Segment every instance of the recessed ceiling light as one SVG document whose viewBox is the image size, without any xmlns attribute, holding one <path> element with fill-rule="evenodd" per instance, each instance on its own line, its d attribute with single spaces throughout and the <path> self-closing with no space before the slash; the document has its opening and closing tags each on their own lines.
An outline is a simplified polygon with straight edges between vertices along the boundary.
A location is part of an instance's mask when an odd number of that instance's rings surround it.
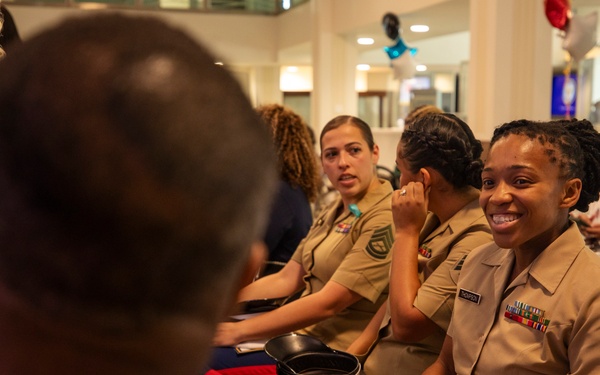
<svg viewBox="0 0 600 375">
<path fill-rule="evenodd" d="M 374 39 L 372 38 L 362 37 L 357 39 L 357 43 L 361 45 L 370 45 L 374 44 Z"/>
<path fill-rule="evenodd" d="M 358 64 L 356 67 L 356 69 L 362 71 L 366 71 L 370 70 L 370 65 L 366 64 Z"/>
<path fill-rule="evenodd" d="M 427 70 L 427 66 L 423 64 L 420 64 L 416 66 L 416 70 L 420 72 L 423 72 Z"/>
<path fill-rule="evenodd" d="M 429 30 L 429 26 L 425 25 L 413 25 L 409 27 L 412 32 L 428 32 Z"/>
</svg>

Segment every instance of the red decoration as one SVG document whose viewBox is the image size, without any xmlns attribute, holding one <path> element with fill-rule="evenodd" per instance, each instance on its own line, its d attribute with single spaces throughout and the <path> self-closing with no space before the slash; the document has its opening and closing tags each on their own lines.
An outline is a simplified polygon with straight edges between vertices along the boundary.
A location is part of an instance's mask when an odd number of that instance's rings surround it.
<svg viewBox="0 0 600 375">
<path fill-rule="evenodd" d="M 565 30 L 569 21 L 570 15 L 570 0 L 544 0 L 545 12 L 547 18 L 552 26 L 562 30 Z"/>
</svg>

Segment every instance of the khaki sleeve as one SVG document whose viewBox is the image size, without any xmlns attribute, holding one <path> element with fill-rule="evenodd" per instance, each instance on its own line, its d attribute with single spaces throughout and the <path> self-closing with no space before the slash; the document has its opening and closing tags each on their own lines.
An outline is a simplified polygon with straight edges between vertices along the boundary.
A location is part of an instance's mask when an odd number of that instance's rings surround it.
<svg viewBox="0 0 600 375">
<path fill-rule="evenodd" d="M 488 228 L 482 225 L 480 229 L 474 228 L 456 241 L 452 247 L 448 256 L 421 286 L 415 299 L 414 306 L 444 330 L 448 329 L 452 313 L 457 287 L 458 278 L 464 261 L 471 250 L 491 241 L 493 241 Z"/>
<path fill-rule="evenodd" d="M 359 229 L 358 236 L 353 246 L 333 275 L 331 279 L 366 298 L 372 302 L 376 302 L 381 293 L 385 291 L 389 283 L 389 270 L 391 258 L 391 249 L 393 242 L 392 215 L 390 209 L 382 209 L 364 220 Z"/>
</svg>

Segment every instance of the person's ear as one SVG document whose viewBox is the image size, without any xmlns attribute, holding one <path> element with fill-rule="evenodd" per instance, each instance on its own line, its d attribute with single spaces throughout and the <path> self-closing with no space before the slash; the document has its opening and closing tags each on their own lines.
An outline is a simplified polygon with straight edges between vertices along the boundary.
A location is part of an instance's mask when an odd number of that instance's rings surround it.
<svg viewBox="0 0 600 375">
<path fill-rule="evenodd" d="M 559 207 L 564 208 L 569 208 L 573 206 L 578 202 L 580 195 L 582 187 L 582 181 L 578 178 L 574 178 L 566 181 L 563 186 L 563 190 Z"/>
<path fill-rule="evenodd" d="M 377 165 L 379 160 L 380 153 L 379 148 L 377 144 L 374 144 L 372 154 L 372 161 L 374 165 Z"/>
<path fill-rule="evenodd" d="M 424 190 L 426 190 L 431 186 L 432 180 L 431 175 L 428 169 L 426 168 L 421 168 L 419 171 L 419 172 L 421 176 L 421 181 L 419 182 L 422 182 L 424 186 Z"/>
</svg>

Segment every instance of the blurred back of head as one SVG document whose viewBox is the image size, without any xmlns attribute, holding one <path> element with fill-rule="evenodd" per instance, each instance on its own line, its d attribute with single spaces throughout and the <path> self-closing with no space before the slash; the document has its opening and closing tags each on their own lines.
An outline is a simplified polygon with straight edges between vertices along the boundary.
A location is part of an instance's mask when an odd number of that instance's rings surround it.
<svg viewBox="0 0 600 375">
<path fill-rule="evenodd" d="M 81 19 L 72 19 L 19 45 L 0 64 L 0 278 L 3 287 L 48 316 L 114 330 L 144 329 L 145 324 L 163 316 L 195 314 L 212 324 L 224 314 L 226 294 L 233 294 L 234 285 L 251 243 L 262 236 L 275 179 L 275 161 L 270 138 L 236 82 L 203 48 L 182 32 L 151 18 L 134 18 L 104 13 Z"/>
<path fill-rule="evenodd" d="M 411 128 L 417 120 L 422 116 L 430 114 L 439 114 L 444 112 L 441 109 L 433 105 L 425 104 L 416 107 L 410 111 L 407 115 L 404 120 L 404 128 Z"/>
<path fill-rule="evenodd" d="M 0 4 L 0 60 L 5 57 L 7 51 L 8 51 L 16 45 L 22 43 L 15 23 L 11 13 L 9 11 L 3 4 Z"/>
</svg>

